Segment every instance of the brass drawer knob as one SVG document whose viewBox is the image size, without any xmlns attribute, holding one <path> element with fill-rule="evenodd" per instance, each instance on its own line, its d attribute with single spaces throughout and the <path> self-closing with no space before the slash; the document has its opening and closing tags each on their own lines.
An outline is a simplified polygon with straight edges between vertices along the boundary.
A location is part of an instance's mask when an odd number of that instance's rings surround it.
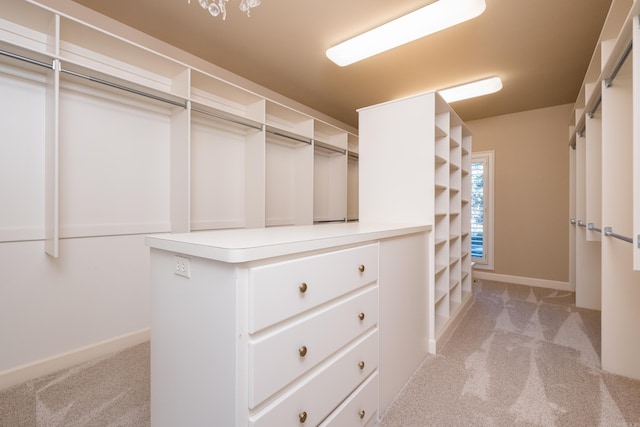
<svg viewBox="0 0 640 427">
<path fill-rule="evenodd" d="M 305 346 L 303 346 L 299 348 L 299 354 L 301 357 L 305 357 L 307 353 L 307 347 Z"/>
<path fill-rule="evenodd" d="M 363 419 L 365 416 L 365 410 L 360 410 L 359 413 L 360 418 Z"/>
<path fill-rule="evenodd" d="M 361 370 L 363 370 L 365 367 L 365 363 L 364 361 L 360 361 L 358 365 Z"/>
<path fill-rule="evenodd" d="M 361 321 L 365 319 L 365 315 L 362 311 L 361 313 L 359 313 L 358 317 Z"/>
<path fill-rule="evenodd" d="M 359 270 L 361 273 L 365 271 L 365 267 L 364 265 L 360 265 L 359 268 Z"/>
<path fill-rule="evenodd" d="M 299 413 L 299 419 L 300 423 L 304 423 L 305 422 L 307 418 L 307 414 L 306 411 L 302 411 L 304 412 Z"/>
<path fill-rule="evenodd" d="M 299 285 L 299 289 L 300 293 L 304 293 L 306 292 L 308 288 L 307 284 L 303 282 Z"/>
</svg>

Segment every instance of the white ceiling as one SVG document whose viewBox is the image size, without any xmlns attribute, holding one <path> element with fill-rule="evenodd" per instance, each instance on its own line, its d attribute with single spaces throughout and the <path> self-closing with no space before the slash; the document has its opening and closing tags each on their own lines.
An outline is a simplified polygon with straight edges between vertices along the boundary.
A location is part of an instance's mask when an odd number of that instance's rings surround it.
<svg viewBox="0 0 640 427">
<path fill-rule="evenodd" d="M 575 102 L 612 0 L 486 0 L 487 8 L 478 18 L 355 64 L 342 68 L 329 61 L 324 54 L 326 49 L 346 39 L 430 3 L 434 0 L 265 0 L 247 16 L 238 9 L 239 0 L 230 0 L 226 22 L 212 17 L 200 7 L 196 0 L 115 0 L 73 0 L 79 3 L 198 56 L 223 68 L 353 126 L 357 126 L 357 108 L 413 94 L 454 85 L 494 75 L 502 77 L 504 88 L 498 93 L 452 104 L 462 119 L 469 120 Z"/>
</svg>

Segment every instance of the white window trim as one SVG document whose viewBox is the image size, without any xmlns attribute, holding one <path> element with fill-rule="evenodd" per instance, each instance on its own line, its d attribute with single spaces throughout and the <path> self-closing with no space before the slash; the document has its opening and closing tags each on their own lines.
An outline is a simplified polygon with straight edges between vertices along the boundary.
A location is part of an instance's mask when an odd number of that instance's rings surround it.
<svg viewBox="0 0 640 427">
<path fill-rule="evenodd" d="M 484 179 L 483 186 L 484 196 L 483 200 L 484 204 L 484 219 L 485 225 L 484 234 L 486 243 L 485 263 L 480 263 L 472 259 L 472 262 L 475 262 L 474 269 L 490 270 L 494 270 L 494 182 L 495 160 L 495 153 L 492 149 L 488 151 L 472 152 L 472 162 L 484 161 L 487 167 L 484 173 Z"/>
</svg>

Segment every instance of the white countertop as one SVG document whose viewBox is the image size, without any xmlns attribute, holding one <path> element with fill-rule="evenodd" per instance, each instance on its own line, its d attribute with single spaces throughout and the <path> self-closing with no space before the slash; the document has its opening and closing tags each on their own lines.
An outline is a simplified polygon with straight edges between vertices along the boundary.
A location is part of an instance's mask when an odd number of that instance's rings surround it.
<svg viewBox="0 0 640 427">
<path fill-rule="evenodd" d="M 152 248 L 188 255 L 231 263 L 238 263 L 251 261 L 344 245 L 355 244 L 432 230 L 432 225 L 420 224 L 376 224 L 356 222 L 352 223 L 342 223 L 246 229 L 230 229 L 184 233 L 148 235 L 145 243 Z"/>
</svg>

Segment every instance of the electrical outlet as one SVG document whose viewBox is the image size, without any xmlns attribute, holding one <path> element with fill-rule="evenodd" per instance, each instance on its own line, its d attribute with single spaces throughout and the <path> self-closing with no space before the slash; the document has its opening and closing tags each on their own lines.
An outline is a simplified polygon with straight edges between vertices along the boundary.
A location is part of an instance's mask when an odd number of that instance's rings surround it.
<svg viewBox="0 0 640 427">
<path fill-rule="evenodd" d="M 179 256 L 174 256 L 174 260 L 175 266 L 174 272 L 175 274 L 183 277 L 190 278 L 190 259 L 185 257 Z"/>
</svg>

